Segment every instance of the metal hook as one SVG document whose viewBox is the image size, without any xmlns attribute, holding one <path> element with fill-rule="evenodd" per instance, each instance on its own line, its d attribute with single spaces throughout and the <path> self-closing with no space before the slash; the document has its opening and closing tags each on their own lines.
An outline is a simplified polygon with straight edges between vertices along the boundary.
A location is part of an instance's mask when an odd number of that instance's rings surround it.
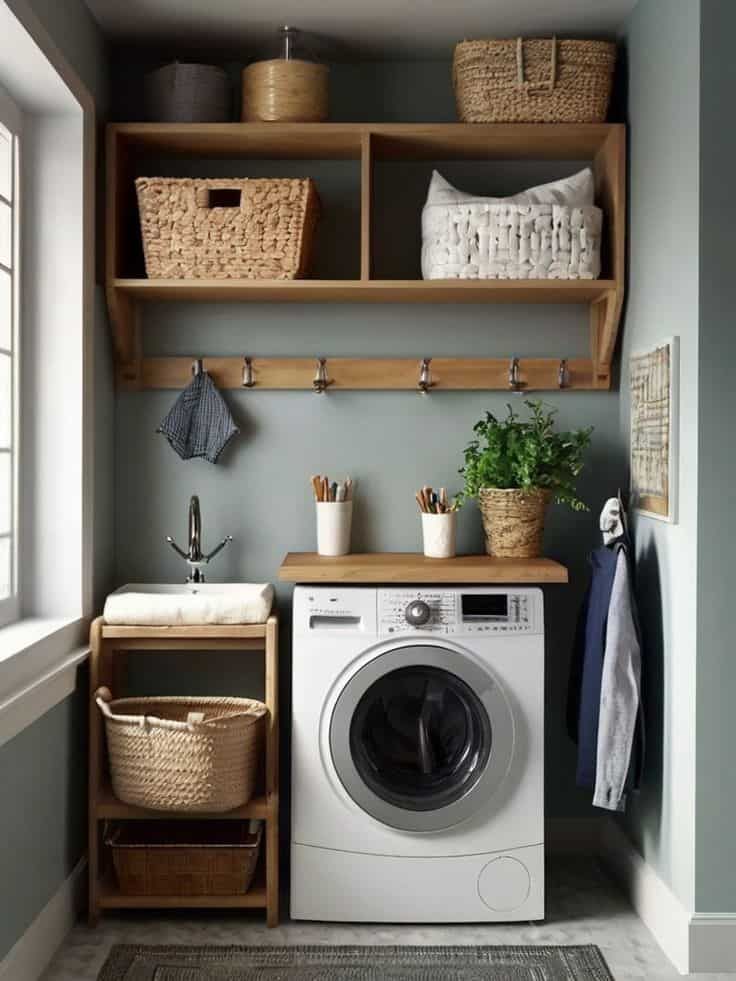
<svg viewBox="0 0 736 981">
<path fill-rule="evenodd" d="M 558 388 L 563 389 L 568 388 L 570 384 L 570 375 L 568 361 L 567 357 L 560 360 L 558 372 Z"/>
<path fill-rule="evenodd" d="M 423 358 L 420 364 L 420 372 L 417 386 L 418 390 L 422 395 L 426 395 L 434 385 L 431 374 L 431 358 Z"/>
<path fill-rule="evenodd" d="M 203 359 L 199 358 L 194 361 L 192 365 L 192 375 L 196 376 L 200 374 L 204 371 L 203 363 Z"/>
<path fill-rule="evenodd" d="M 251 358 L 246 356 L 244 360 L 242 382 L 242 387 L 251 388 L 255 386 L 255 383 Z"/>
<path fill-rule="evenodd" d="M 327 375 L 326 362 L 326 357 L 319 357 L 317 360 L 317 370 L 313 382 L 313 389 L 315 393 L 320 394 L 324 392 L 331 383 Z"/>
<path fill-rule="evenodd" d="M 520 365 L 518 357 L 513 357 L 510 362 L 508 377 L 508 384 L 511 391 L 520 392 L 523 390 L 524 384 L 521 380 L 520 373 Z"/>
</svg>

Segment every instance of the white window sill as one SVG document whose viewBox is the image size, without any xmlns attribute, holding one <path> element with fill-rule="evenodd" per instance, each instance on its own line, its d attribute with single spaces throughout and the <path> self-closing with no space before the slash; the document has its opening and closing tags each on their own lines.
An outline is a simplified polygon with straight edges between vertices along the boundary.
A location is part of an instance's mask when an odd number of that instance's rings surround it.
<svg viewBox="0 0 736 981">
<path fill-rule="evenodd" d="M 77 667 L 89 654 L 87 639 L 88 621 L 77 618 L 46 618 L 30 617 L 0 629 L 0 745 L 8 741 L 50 709 L 74 690 Z"/>
</svg>

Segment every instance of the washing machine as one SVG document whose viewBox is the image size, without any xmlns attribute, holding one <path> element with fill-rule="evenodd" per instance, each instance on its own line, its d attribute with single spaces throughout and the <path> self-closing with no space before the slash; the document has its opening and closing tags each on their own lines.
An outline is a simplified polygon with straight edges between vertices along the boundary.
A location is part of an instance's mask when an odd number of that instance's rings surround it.
<svg viewBox="0 0 736 981">
<path fill-rule="evenodd" d="M 294 919 L 358 922 L 481 922 L 543 919 L 544 913 L 544 637 L 542 592 L 534 588 L 439 588 L 299 586 L 294 591 L 293 656 L 291 915 Z"/>
</svg>

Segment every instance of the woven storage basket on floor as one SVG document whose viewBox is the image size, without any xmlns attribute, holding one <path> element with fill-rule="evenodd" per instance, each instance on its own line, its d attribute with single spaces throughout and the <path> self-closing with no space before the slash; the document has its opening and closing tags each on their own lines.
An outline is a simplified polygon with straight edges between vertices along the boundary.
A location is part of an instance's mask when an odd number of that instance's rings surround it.
<svg viewBox="0 0 736 981">
<path fill-rule="evenodd" d="M 317 191 L 312 179 L 180 179 L 140 177 L 136 181 L 146 272 L 149 278 L 194 279 L 291 279 L 304 277 L 308 271 L 319 206 Z"/>
<path fill-rule="evenodd" d="M 486 552 L 491 556 L 514 558 L 535 558 L 541 555 L 546 511 L 551 497 L 550 491 L 545 489 L 534 489 L 530 490 L 485 488 L 479 491 L 478 498 L 485 536 Z"/>
<path fill-rule="evenodd" d="M 604 122 L 608 111 L 616 56 L 615 43 L 591 40 L 519 39 L 512 40 L 469 40 L 458 43 L 455 48 L 453 66 L 453 82 L 459 118 L 466 122 Z"/>
<path fill-rule="evenodd" d="M 252 795 L 260 767 L 264 719 L 268 710 L 262 702 L 239 698 L 186 698 L 180 697 L 111 699 L 109 690 L 102 688 L 95 694 L 96 702 L 105 719 L 113 793 L 123 802 L 151 809 L 185 812 L 224 812 L 247 803 Z"/>
<path fill-rule="evenodd" d="M 175 896 L 208 895 L 241 895 L 248 892 L 257 866 L 262 834 L 261 822 L 250 822 L 259 826 L 253 831 L 249 831 L 249 821 L 143 821 L 125 822 L 115 825 L 106 833 L 105 844 L 111 848 L 115 870 L 121 893 L 128 895 Z"/>
</svg>

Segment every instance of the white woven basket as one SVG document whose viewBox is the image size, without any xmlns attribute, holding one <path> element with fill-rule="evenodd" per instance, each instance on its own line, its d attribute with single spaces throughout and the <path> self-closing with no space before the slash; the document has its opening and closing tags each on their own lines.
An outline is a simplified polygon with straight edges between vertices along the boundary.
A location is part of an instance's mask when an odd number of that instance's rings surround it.
<svg viewBox="0 0 736 981">
<path fill-rule="evenodd" d="M 592 279 L 600 277 L 600 256 L 602 213 L 596 206 L 572 207 L 554 204 L 493 204 L 478 202 L 470 203 L 426 205 L 422 217 L 422 274 L 424 279 Z"/>
<path fill-rule="evenodd" d="M 247 803 L 253 792 L 261 761 L 263 722 L 268 710 L 262 702 L 239 698 L 189 698 L 177 697 L 112 699 L 108 688 L 99 688 L 95 695 L 95 701 L 105 720 L 113 792 L 120 801 L 149 809 L 188 812 L 224 812 Z"/>
</svg>

